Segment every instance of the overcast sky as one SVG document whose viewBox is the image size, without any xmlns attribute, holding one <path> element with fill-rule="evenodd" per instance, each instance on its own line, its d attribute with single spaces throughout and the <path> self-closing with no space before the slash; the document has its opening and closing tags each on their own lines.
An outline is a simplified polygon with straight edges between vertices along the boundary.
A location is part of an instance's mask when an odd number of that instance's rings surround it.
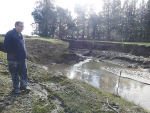
<svg viewBox="0 0 150 113">
<path fill-rule="evenodd" d="M 25 28 L 24 29 L 23 34 L 31 35 L 32 30 L 31 23 L 34 22 L 32 15 L 31 17 L 31 12 L 32 12 L 35 6 L 35 1 L 37 0 L 1 0 L 0 3 L 0 34 L 4 34 L 8 31 L 14 28 L 14 25 L 16 21 L 23 21 L 24 23 Z M 83 4 L 87 2 L 94 3 L 94 5 L 96 9 L 97 13 L 100 10 L 102 10 L 103 3 L 102 1 L 104 0 L 55 0 L 57 5 L 58 5 L 64 8 L 68 8 L 70 11 L 74 12 L 74 7 L 76 3 L 78 3 Z M 123 1 L 125 0 L 121 0 Z M 144 0 L 146 1 L 148 0 Z"/>
</svg>

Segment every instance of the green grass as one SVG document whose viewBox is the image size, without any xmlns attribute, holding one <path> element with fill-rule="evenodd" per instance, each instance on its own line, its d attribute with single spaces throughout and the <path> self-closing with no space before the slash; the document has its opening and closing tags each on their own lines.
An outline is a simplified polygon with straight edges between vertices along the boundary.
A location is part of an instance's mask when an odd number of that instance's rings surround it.
<svg viewBox="0 0 150 113">
<path fill-rule="evenodd" d="M 25 40 L 34 40 L 38 39 L 39 40 L 48 41 L 55 44 L 62 44 L 66 45 L 66 49 L 67 48 L 69 47 L 69 43 L 63 41 L 58 39 L 54 39 L 42 38 L 25 38 Z M 0 42 L 3 42 L 4 41 L 4 37 L 0 37 Z"/>
<path fill-rule="evenodd" d="M 119 97 L 119 96 L 102 91 L 99 93 L 100 90 L 98 88 L 91 86 L 91 85 L 79 80 L 73 80 L 65 79 L 64 81 L 59 84 L 63 84 L 61 85 L 65 86 L 64 93 L 60 92 L 56 92 L 57 96 L 60 98 L 63 103 L 63 105 L 65 108 L 66 112 L 83 112 L 87 113 L 88 112 L 99 113 L 104 111 L 107 110 L 107 98 L 109 101 L 109 103 L 112 107 L 114 103 L 119 103 L 121 110 L 120 108 L 120 113 L 125 112 L 126 112 L 126 108 L 127 108 L 133 111 L 134 110 L 136 111 L 134 112 L 139 112 L 136 110 L 134 108 L 135 104 L 131 102 L 126 101 L 126 100 Z M 109 113 L 115 111 L 106 111 Z M 144 113 L 145 112 L 142 108 L 142 112 Z M 103 107 L 104 105 L 106 108 L 106 109 Z"/>
<path fill-rule="evenodd" d="M 4 41 L 4 37 L 0 37 L 0 42 L 3 42 Z"/>
<path fill-rule="evenodd" d="M 150 43 L 142 42 L 124 42 L 122 43 L 122 42 L 108 41 L 104 41 L 90 40 L 75 40 L 77 41 L 81 41 L 94 42 L 101 42 L 110 43 L 124 44 L 128 44 L 139 45 L 150 46 Z"/>
<path fill-rule="evenodd" d="M 27 40 L 34 40 L 38 39 L 39 40 L 48 41 L 52 43 L 59 44 L 63 44 L 67 46 L 67 49 L 69 47 L 69 43 L 63 41 L 58 39 L 54 39 L 42 38 L 24 38 Z"/>
</svg>

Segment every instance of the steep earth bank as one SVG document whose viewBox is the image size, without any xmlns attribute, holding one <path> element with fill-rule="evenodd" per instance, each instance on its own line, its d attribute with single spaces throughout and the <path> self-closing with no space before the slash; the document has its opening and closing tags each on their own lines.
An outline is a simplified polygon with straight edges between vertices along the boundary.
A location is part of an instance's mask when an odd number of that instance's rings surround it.
<svg viewBox="0 0 150 113">
<path fill-rule="evenodd" d="M 62 40 L 70 43 L 69 48 L 70 49 L 86 49 L 93 50 L 108 51 L 114 51 L 119 52 L 128 53 L 138 56 L 142 56 L 149 57 L 150 55 L 150 46 L 137 45 L 133 44 L 126 44 L 116 43 L 106 42 L 102 42 L 86 41 L 80 41 L 72 40 L 62 39 Z"/>
</svg>

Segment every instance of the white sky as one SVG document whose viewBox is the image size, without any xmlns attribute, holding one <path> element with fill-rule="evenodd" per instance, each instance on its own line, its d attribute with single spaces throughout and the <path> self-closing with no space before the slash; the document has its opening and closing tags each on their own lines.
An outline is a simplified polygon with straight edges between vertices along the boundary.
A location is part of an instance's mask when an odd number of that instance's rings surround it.
<svg viewBox="0 0 150 113">
<path fill-rule="evenodd" d="M 31 17 L 31 12 L 32 12 L 35 6 L 35 1 L 37 0 L 0 0 L 0 34 L 4 34 L 8 31 L 14 28 L 14 25 L 16 21 L 23 21 L 24 23 L 25 28 L 24 29 L 23 34 L 31 35 L 32 30 L 31 23 L 34 22 L 32 15 Z M 94 3 L 94 5 L 96 8 L 96 12 L 97 12 L 102 9 L 103 4 L 102 0 L 56 0 L 56 4 L 64 8 L 68 8 L 70 11 L 74 12 L 74 7 L 76 3 L 78 3 L 83 4 L 87 2 Z M 121 0 L 123 1 L 125 0 Z M 144 0 L 146 1 L 148 0 Z"/>
</svg>

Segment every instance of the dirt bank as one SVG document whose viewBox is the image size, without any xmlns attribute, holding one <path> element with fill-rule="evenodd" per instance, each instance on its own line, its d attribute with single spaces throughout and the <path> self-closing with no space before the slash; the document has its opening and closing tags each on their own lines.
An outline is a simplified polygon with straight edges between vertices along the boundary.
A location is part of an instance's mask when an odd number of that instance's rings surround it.
<svg viewBox="0 0 150 113">
<path fill-rule="evenodd" d="M 129 53 L 116 52 L 108 51 L 104 51 L 92 50 L 94 51 L 88 50 L 84 50 L 84 52 L 82 52 L 84 56 L 91 56 L 95 57 L 99 59 L 99 61 L 102 61 L 110 63 L 115 64 L 126 67 L 131 68 L 142 69 L 146 69 L 146 67 L 149 71 L 150 63 L 150 58 L 149 58 L 142 56 L 136 56 Z"/>
<path fill-rule="evenodd" d="M 58 40 L 51 39 L 47 40 L 35 39 L 26 39 L 26 42 L 27 56 L 28 54 L 27 59 L 33 62 L 42 64 L 59 63 L 69 63 L 74 61 L 78 62 L 83 59 L 81 58 L 77 55 L 75 53 L 71 52 L 68 50 L 69 44 L 66 42 L 65 42 Z M 53 42 L 56 41 L 58 42 Z"/>
<path fill-rule="evenodd" d="M 89 41 L 85 41 L 79 40 L 81 41 L 72 40 L 62 39 L 62 40 L 70 43 L 69 48 L 70 49 L 87 49 L 92 50 L 107 51 L 112 51 L 119 52 L 128 53 L 138 56 L 142 56 L 149 57 L 150 55 L 150 46 L 137 45 L 133 44 L 125 44 L 119 43 L 103 42 L 99 42 Z"/>
</svg>

